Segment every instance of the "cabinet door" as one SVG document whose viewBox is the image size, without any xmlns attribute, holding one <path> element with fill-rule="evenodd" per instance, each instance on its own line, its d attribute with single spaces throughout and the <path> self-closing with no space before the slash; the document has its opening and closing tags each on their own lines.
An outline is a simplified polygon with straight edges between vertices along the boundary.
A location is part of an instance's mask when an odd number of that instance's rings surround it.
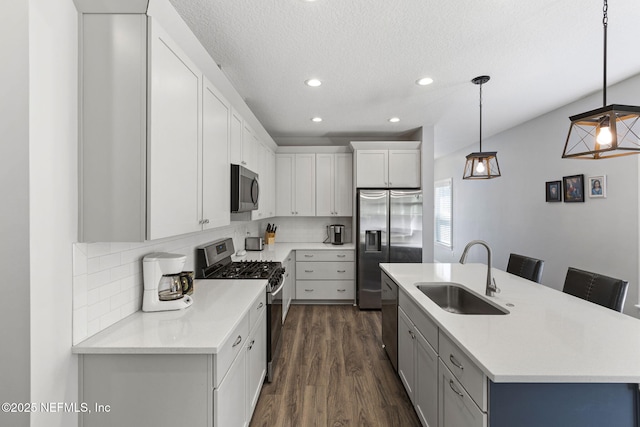
<svg viewBox="0 0 640 427">
<path fill-rule="evenodd" d="M 256 151 L 257 148 L 256 143 L 256 138 L 254 137 L 252 129 L 245 123 L 243 123 L 242 144 L 242 160 L 241 164 L 245 167 L 252 171 L 256 172 L 256 160 L 257 162 Z"/>
<path fill-rule="evenodd" d="M 398 373 L 407 393 L 411 400 L 415 405 L 415 386 L 414 382 L 415 374 L 415 363 L 414 348 L 415 334 L 412 323 L 403 310 L 399 307 L 398 312 Z"/>
<path fill-rule="evenodd" d="M 353 156 L 349 153 L 344 153 L 340 154 L 335 154 L 335 177 L 334 210 L 336 216 L 352 216 L 353 212 Z"/>
<path fill-rule="evenodd" d="M 241 165 L 244 165 L 242 157 L 242 144 L 243 124 L 243 120 L 241 116 L 233 109 L 231 114 L 230 131 L 230 163 Z"/>
<path fill-rule="evenodd" d="M 388 185 L 388 150 L 358 150 L 356 153 L 356 187 L 361 188 L 386 188 Z"/>
<path fill-rule="evenodd" d="M 262 219 L 266 217 L 265 212 L 266 212 L 269 196 L 269 188 L 267 180 L 267 149 L 263 144 L 258 142 L 254 147 L 256 154 L 256 160 L 254 172 L 258 173 L 258 179 L 260 191 L 259 202 L 259 208 L 251 212 L 251 216 L 252 220 Z"/>
<path fill-rule="evenodd" d="M 487 423 L 487 416 L 482 412 L 468 395 L 466 391 L 449 370 L 440 360 L 439 362 L 439 382 L 438 386 L 439 390 L 439 409 L 438 413 L 439 421 L 439 427 L 486 427 Z"/>
<path fill-rule="evenodd" d="M 415 398 L 414 403 L 416 411 L 424 427 L 438 427 L 438 421 L 438 355 L 421 333 L 416 330 L 415 349 L 415 364 L 416 368 L 415 389 Z"/>
<path fill-rule="evenodd" d="M 305 154 L 295 154 L 294 199 L 294 211 L 296 216 L 315 216 L 316 212 L 315 207 L 315 192 L 316 188 L 315 171 L 315 154 Z"/>
<path fill-rule="evenodd" d="M 276 214 L 276 157 L 274 152 L 269 149 L 268 152 L 268 158 L 267 165 L 268 173 L 267 180 L 268 178 L 269 193 L 268 204 L 267 217 L 274 217 Z"/>
<path fill-rule="evenodd" d="M 336 174 L 334 154 L 324 153 L 318 153 L 316 156 L 316 216 L 330 216 L 335 215 L 335 191 L 337 178 Z"/>
<path fill-rule="evenodd" d="M 291 216 L 295 215 L 293 201 L 293 193 L 294 185 L 293 181 L 295 156 L 292 154 L 276 154 L 276 216 Z"/>
<path fill-rule="evenodd" d="M 417 188 L 421 187 L 420 160 L 420 150 L 389 150 L 388 161 L 388 186 L 392 188 Z"/>
<path fill-rule="evenodd" d="M 200 150 L 200 117 L 201 73 L 155 21 L 150 18 L 149 25 L 150 48 L 149 53 L 149 125 L 148 158 L 148 239 L 154 239 L 197 231 L 201 229 L 199 208 L 200 186 L 199 154 Z"/>
<path fill-rule="evenodd" d="M 214 427 L 242 427 L 247 425 L 246 407 L 247 393 L 246 358 L 248 353 L 244 351 L 240 351 L 219 387 L 214 390 Z"/>
<path fill-rule="evenodd" d="M 203 229 L 219 227 L 230 224 L 230 163 L 228 158 L 230 106 L 214 87 L 211 83 L 204 79 L 202 119 L 202 213 Z"/>
<path fill-rule="evenodd" d="M 254 410 L 260 394 L 266 373 L 266 309 L 263 308 L 259 322 L 249 339 L 247 343 L 247 397 L 246 401 L 247 405 L 246 411 L 247 417 L 247 421 L 249 421 Z"/>
</svg>

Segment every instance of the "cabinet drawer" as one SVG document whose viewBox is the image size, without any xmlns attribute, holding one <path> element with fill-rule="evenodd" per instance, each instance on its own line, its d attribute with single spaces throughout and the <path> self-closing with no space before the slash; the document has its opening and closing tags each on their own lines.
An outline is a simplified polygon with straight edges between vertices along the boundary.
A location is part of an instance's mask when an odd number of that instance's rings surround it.
<svg viewBox="0 0 640 427">
<path fill-rule="evenodd" d="M 399 305 L 405 312 L 415 325 L 420 332 L 434 349 L 438 352 L 439 347 L 438 342 L 438 327 L 418 305 L 414 302 L 410 298 L 404 291 L 400 290 L 399 295 Z"/>
<path fill-rule="evenodd" d="M 487 414 L 480 410 L 469 395 L 465 389 L 440 359 L 438 371 L 439 379 L 438 383 L 439 393 L 439 406 L 438 415 L 440 427 L 487 427 Z"/>
<path fill-rule="evenodd" d="M 355 276 L 355 268 L 353 262 L 296 262 L 296 279 L 299 280 L 354 280 Z"/>
<path fill-rule="evenodd" d="M 214 389 L 219 386 L 236 356 L 244 346 L 245 342 L 248 338 L 249 332 L 249 312 L 243 316 L 241 320 L 234 330 L 230 333 L 226 343 L 219 350 L 214 359 L 213 379 Z"/>
<path fill-rule="evenodd" d="M 354 250 L 319 250 L 315 251 L 305 250 L 298 250 L 295 258 L 299 261 L 354 261 Z"/>
<path fill-rule="evenodd" d="M 355 281 L 351 280 L 316 281 L 310 280 L 296 281 L 296 298 L 300 300 L 332 300 L 353 299 L 355 295 Z"/>
<path fill-rule="evenodd" d="M 439 353 L 441 359 L 481 409 L 486 412 L 487 408 L 487 378 L 474 362 L 455 344 L 447 337 L 444 333 L 440 332 L 439 341 L 440 346 Z"/>
<path fill-rule="evenodd" d="M 252 331 L 259 320 L 261 319 L 262 313 L 266 306 L 266 289 L 265 292 L 260 295 L 253 303 L 251 308 L 248 313 L 249 317 L 249 331 Z"/>
</svg>

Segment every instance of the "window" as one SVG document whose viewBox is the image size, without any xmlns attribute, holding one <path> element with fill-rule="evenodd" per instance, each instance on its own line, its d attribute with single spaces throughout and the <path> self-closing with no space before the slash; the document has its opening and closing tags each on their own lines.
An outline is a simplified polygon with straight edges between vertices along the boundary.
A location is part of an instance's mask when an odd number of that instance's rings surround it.
<svg viewBox="0 0 640 427">
<path fill-rule="evenodd" d="M 434 234 L 436 243 L 443 245 L 449 248 L 452 248 L 452 178 L 438 181 L 434 182 L 434 203 L 435 213 L 434 217 L 435 221 L 435 227 Z"/>
</svg>

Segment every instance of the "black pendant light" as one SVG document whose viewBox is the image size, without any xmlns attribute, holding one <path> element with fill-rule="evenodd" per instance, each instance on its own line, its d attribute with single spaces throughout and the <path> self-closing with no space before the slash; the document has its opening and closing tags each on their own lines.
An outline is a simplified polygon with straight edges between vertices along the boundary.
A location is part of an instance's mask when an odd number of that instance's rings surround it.
<svg viewBox="0 0 640 427">
<path fill-rule="evenodd" d="M 598 159 L 616 157 L 640 153 L 640 107 L 614 104 L 606 106 L 607 76 L 607 48 L 608 2 L 604 0 L 603 13 L 604 44 L 603 107 L 570 117 L 571 124 L 562 156 L 563 158 Z"/>
<path fill-rule="evenodd" d="M 480 94 L 480 125 L 479 129 L 480 145 L 480 151 L 471 153 L 466 156 L 466 162 L 464 172 L 463 179 L 489 179 L 496 178 L 501 176 L 497 158 L 497 152 L 482 152 L 482 85 L 490 80 L 490 76 L 478 76 L 470 81 L 479 86 Z"/>
</svg>

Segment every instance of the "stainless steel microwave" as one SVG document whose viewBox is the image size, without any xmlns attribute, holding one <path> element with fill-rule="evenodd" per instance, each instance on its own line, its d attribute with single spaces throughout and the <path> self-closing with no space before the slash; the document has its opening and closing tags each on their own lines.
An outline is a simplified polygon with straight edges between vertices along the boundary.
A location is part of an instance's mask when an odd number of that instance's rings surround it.
<svg viewBox="0 0 640 427">
<path fill-rule="evenodd" d="M 258 208 L 260 188 L 257 174 L 242 166 L 231 163 L 231 212 L 245 212 L 259 209 Z"/>
</svg>

